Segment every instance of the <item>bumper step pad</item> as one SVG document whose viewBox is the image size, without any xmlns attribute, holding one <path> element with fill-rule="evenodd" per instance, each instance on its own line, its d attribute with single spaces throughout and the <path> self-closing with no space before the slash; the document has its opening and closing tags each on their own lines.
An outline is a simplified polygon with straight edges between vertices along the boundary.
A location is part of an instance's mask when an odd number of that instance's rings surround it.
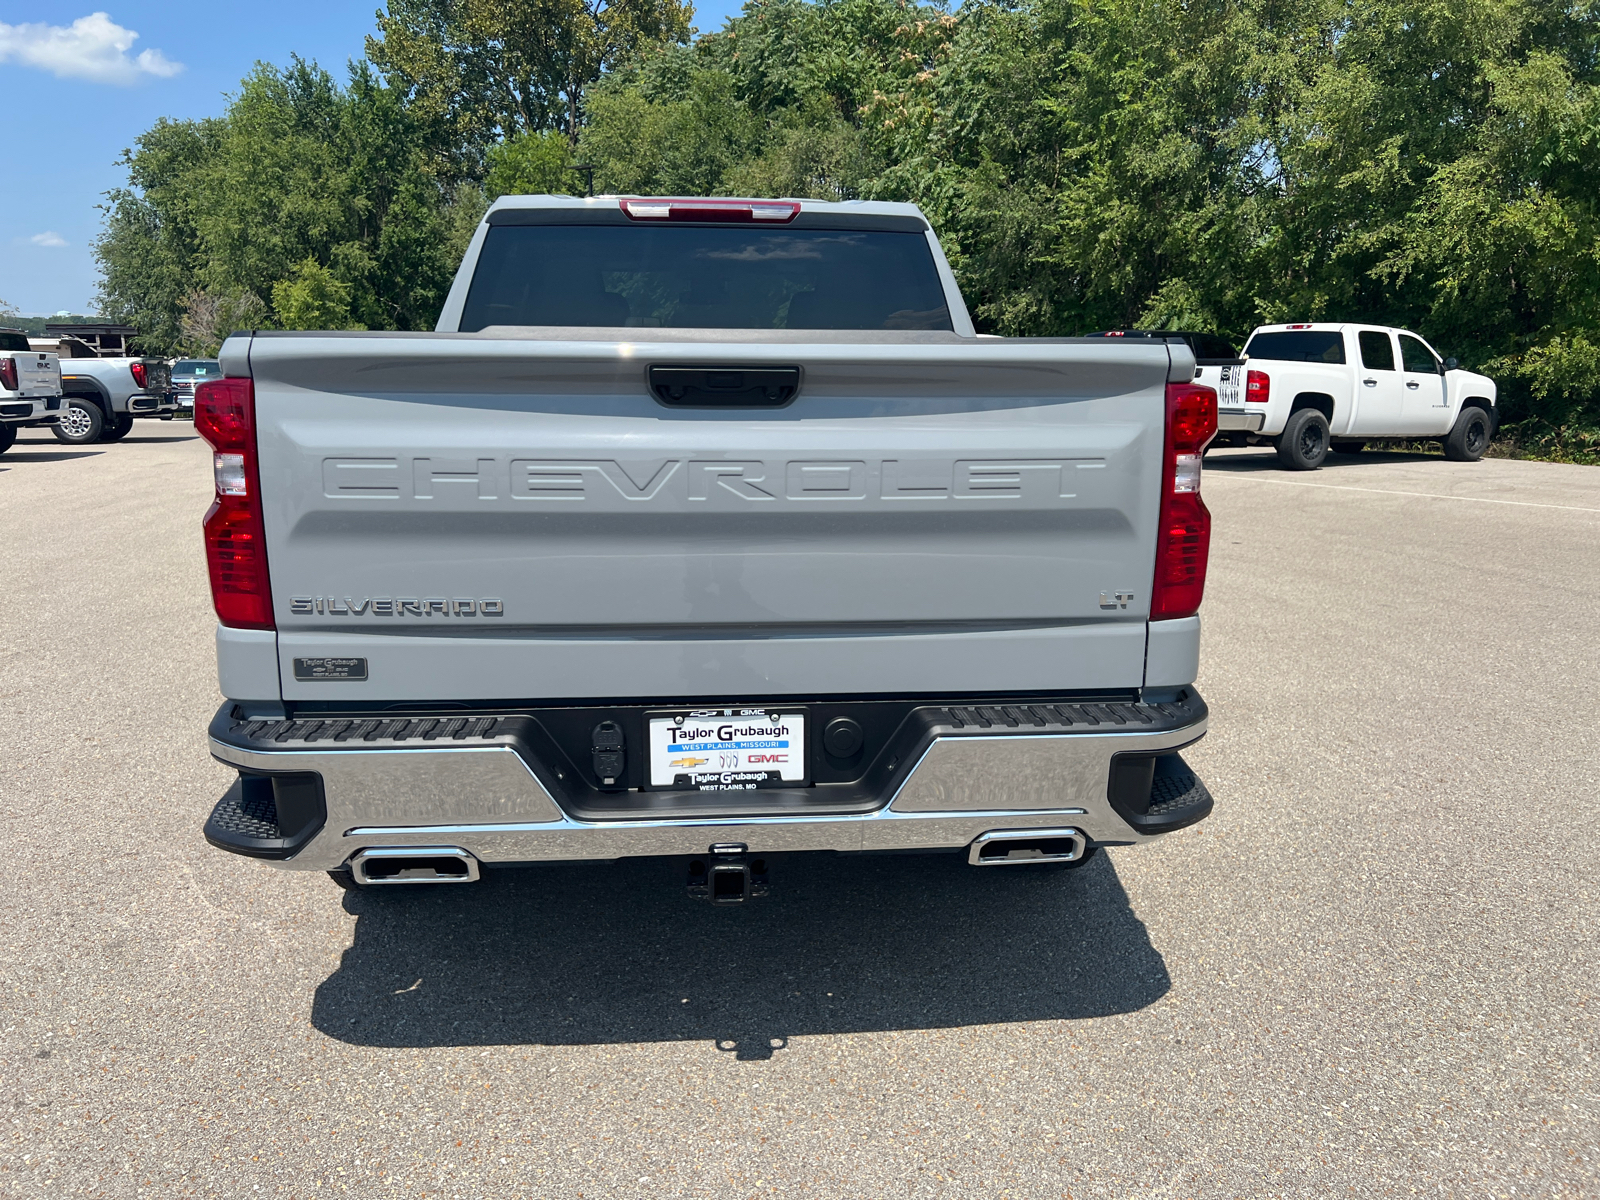
<svg viewBox="0 0 1600 1200">
<path fill-rule="evenodd" d="M 306 771 L 273 775 L 242 774 L 217 803 L 205 825 L 204 836 L 212 846 L 247 856 L 271 859 L 288 859 L 320 831 L 327 817 L 320 777 Z"/>
<path fill-rule="evenodd" d="M 1160 725 L 1181 725 L 1193 719 L 1192 710 L 1184 703 L 1152 704 L 1132 702 L 1107 703 L 1064 703 L 945 707 L 939 710 L 948 729 L 970 733 L 987 730 L 1025 729 L 1043 731 L 1070 729 L 1083 732 L 1091 728 L 1113 729 L 1119 727 L 1135 731 Z"/>
<path fill-rule="evenodd" d="M 1148 816 L 1166 821 L 1182 818 L 1197 820 L 1210 812 L 1214 802 L 1206 786 L 1178 755 L 1172 755 L 1158 762 L 1157 771 L 1153 780 Z M 1164 775 L 1163 768 L 1168 763 L 1174 764 Z"/>
<path fill-rule="evenodd" d="M 229 725 L 228 733 L 242 745 L 253 743 L 264 745 L 364 742 L 381 742 L 387 745 L 414 742 L 483 740 L 495 738 L 506 718 L 468 716 L 464 717 L 399 718 L 357 718 L 239 721 Z"/>
<path fill-rule="evenodd" d="M 1192 825 L 1206 818 L 1214 807 L 1213 798 L 1204 784 L 1178 753 L 1165 753 L 1157 755 L 1119 755 L 1114 762 L 1107 794 L 1112 806 L 1129 825 L 1144 835 L 1166 833 Z"/>
</svg>

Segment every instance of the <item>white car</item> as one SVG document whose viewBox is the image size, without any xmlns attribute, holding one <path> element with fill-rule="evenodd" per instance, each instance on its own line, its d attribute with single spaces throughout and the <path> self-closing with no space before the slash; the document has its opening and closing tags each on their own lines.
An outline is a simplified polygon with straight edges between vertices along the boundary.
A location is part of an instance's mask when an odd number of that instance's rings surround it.
<svg viewBox="0 0 1600 1200">
<path fill-rule="evenodd" d="M 1368 439 L 1397 438 L 1441 440 L 1447 459 L 1476 462 L 1486 451 L 1498 420 L 1496 383 L 1484 376 L 1459 369 L 1454 358 L 1442 358 L 1419 335 L 1395 328 L 1347 323 L 1294 323 L 1258 327 L 1245 345 L 1246 385 L 1240 399 L 1219 398 L 1219 429 L 1245 432 L 1251 441 L 1272 443 L 1284 467 L 1303 471 L 1319 468 L 1329 452 L 1358 454 Z"/>
</svg>

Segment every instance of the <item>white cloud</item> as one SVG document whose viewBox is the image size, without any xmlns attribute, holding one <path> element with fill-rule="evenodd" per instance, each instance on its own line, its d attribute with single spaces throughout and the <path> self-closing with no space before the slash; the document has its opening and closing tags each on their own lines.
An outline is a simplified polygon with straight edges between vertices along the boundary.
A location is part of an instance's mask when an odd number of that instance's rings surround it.
<svg viewBox="0 0 1600 1200">
<path fill-rule="evenodd" d="M 0 62 L 13 62 L 42 69 L 64 78 L 76 78 L 98 83 L 129 85 L 151 76 L 168 78 L 184 70 L 183 64 L 170 61 L 160 50 L 145 49 L 132 58 L 128 53 L 140 34 L 115 24 L 105 12 L 96 12 L 65 26 L 31 23 L 10 25 L 0 22 Z"/>
<path fill-rule="evenodd" d="M 47 231 L 34 235 L 26 240 L 30 243 L 41 247 L 56 248 L 68 246 L 68 242 L 55 231 Z"/>
</svg>

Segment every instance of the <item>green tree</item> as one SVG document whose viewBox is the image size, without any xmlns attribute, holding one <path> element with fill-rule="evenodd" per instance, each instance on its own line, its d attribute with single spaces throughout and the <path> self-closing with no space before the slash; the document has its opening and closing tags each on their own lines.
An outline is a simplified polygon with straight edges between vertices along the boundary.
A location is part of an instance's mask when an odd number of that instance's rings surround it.
<svg viewBox="0 0 1600 1200">
<path fill-rule="evenodd" d="M 271 321 L 270 311 L 260 298 L 249 292 L 216 293 L 196 288 L 185 297 L 179 326 L 180 334 L 179 348 L 185 353 L 203 357 L 215 357 L 223 341 L 233 332 L 267 326 Z"/>
<path fill-rule="evenodd" d="M 247 77 L 222 118 L 198 122 L 158 122 L 127 157 L 129 186 L 111 194 L 96 252 L 102 271 L 101 301 L 108 315 L 138 325 L 145 349 L 166 353 L 197 352 L 211 345 L 218 325 L 231 310 L 267 327 L 280 323 L 278 294 L 300 303 L 308 260 L 349 293 L 345 309 L 297 308 L 297 323 L 313 311 L 329 311 L 341 325 L 381 329 L 431 327 L 485 201 L 476 185 L 446 180 L 433 124 L 413 119 L 404 97 L 358 63 L 341 89 L 324 70 L 297 59 L 285 70 L 261 64 Z"/>
<path fill-rule="evenodd" d="M 454 129 L 459 137 L 485 146 L 531 132 L 561 129 L 575 146 L 583 117 L 585 91 L 605 73 L 655 46 L 687 40 L 693 9 L 683 0 L 392 0 L 378 16 L 378 36 L 367 40 L 367 55 L 393 86 L 411 95 L 428 112 Z"/>
<path fill-rule="evenodd" d="M 484 185 L 485 195 L 490 202 L 502 195 L 569 194 L 574 191 L 576 175 L 571 168 L 571 147 L 565 135 L 555 131 L 522 133 L 490 148 L 487 157 L 488 170 Z"/>
<path fill-rule="evenodd" d="M 289 277 L 273 285 L 273 307 L 281 328 L 297 330 L 336 330 L 365 328 L 351 320 L 351 286 L 337 278 L 331 270 L 309 257 L 294 266 Z"/>
</svg>

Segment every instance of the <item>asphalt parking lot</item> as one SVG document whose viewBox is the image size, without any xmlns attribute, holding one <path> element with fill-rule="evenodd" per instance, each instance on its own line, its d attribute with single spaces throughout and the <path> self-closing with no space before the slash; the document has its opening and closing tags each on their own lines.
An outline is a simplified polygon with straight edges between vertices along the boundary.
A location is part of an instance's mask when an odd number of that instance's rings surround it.
<svg viewBox="0 0 1600 1200">
<path fill-rule="evenodd" d="M 1594 1196 L 1600 1193 L 1600 1071 L 1595 1064 L 1600 903 L 1600 469 L 1382 455 L 1289 476 L 1265 452 L 1225 451 L 1208 459 L 1205 495 L 1216 517 L 1200 688 L 1212 707 L 1212 733 L 1190 756 L 1219 800 L 1212 819 L 1153 846 L 1112 850 L 1078 873 L 979 872 L 940 858 L 807 858 L 776 865 L 771 899 L 731 912 L 688 901 L 676 865 L 640 862 L 505 872 L 475 887 L 345 894 L 320 875 L 289 875 L 209 849 L 199 826 L 231 776 L 206 755 L 204 728 L 218 701 L 198 522 L 211 490 L 207 450 L 186 425 L 141 422 L 123 444 L 72 448 L 31 430 L 0 461 L 0 828 L 8 861 L 0 889 L 0 1091 L 9 1123 L 0 1152 L 0 1197 L 105 1196 L 977 1197 Z"/>
</svg>

